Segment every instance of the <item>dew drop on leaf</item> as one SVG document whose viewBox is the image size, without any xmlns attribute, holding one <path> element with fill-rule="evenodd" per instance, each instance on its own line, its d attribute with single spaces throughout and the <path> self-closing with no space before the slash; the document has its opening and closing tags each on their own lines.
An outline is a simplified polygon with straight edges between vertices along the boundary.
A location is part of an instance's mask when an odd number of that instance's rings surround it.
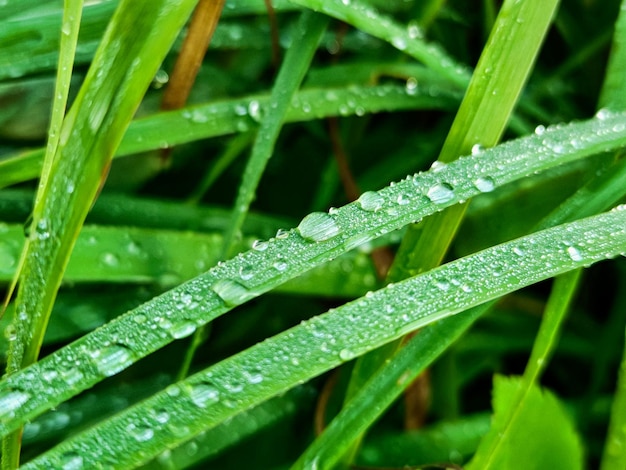
<svg viewBox="0 0 626 470">
<path fill-rule="evenodd" d="M 429 189 L 427 193 L 427 197 L 434 203 L 439 204 L 447 202 L 451 200 L 454 196 L 453 188 L 450 184 L 443 182 L 445 183 L 439 183 L 434 185 Z"/>
<path fill-rule="evenodd" d="M 490 192 L 494 190 L 495 188 L 495 184 L 494 180 L 490 177 L 488 176 L 484 176 L 486 177 L 481 177 L 477 178 L 474 182 L 475 187 L 480 191 L 484 193 L 485 192 Z"/>
<path fill-rule="evenodd" d="M 134 423 L 130 423 L 126 428 L 128 432 L 133 438 L 139 442 L 145 442 L 151 439 L 154 435 L 154 430 L 148 426 L 142 425 L 135 425 Z"/>
<path fill-rule="evenodd" d="M 15 412 L 30 399 L 30 394 L 21 390 L 8 390 L 0 393 L 0 420 L 13 417 Z"/>
<path fill-rule="evenodd" d="M 73 452 L 68 452 L 63 454 L 60 458 L 60 464 L 62 470 L 79 470 L 83 468 L 83 458 L 79 453 Z"/>
<path fill-rule="evenodd" d="M 111 376 L 123 370 L 127 367 L 132 364 L 133 360 L 132 354 L 129 348 L 120 344 L 115 344 L 95 351 L 91 355 L 91 356 L 99 372 L 106 376 Z"/>
<path fill-rule="evenodd" d="M 568 256 L 574 261 L 580 261 L 584 258 L 580 252 L 576 247 L 572 246 L 568 246 L 566 251 L 567 251 Z"/>
<path fill-rule="evenodd" d="M 173 325 L 169 328 L 169 332 L 174 339 L 179 339 L 184 338 L 192 334 L 196 330 L 196 326 L 193 322 L 189 321 L 183 321 Z"/>
<path fill-rule="evenodd" d="M 369 212 L 375 212 L 381 209 L 384 203 L 384 199 L 379 193 L 372 191 L 366 191 L 358 198 L 357 202 L 362 209 Z"/>
<path fill-rule="evenodd" d="M 189 393 L 192 401 L 197 407 L 205 408 L 209 405 L 215 403 L 219 400 L 219 392 L 215 386 L 209 383 L 199 383 L 191 386 L 190 392 Z"/>
<path fill-rule="evenodd" d="M 340 233 L 340 229 L 333 218 L 329 214 L 321 212 L 314 212 L 304 217 L 296 229 L 305 240 L 313 242 L 320 242 L 328 240 L 336 236 Z"/>
<path fill-rule="evenodd" d="M 354 352 L 348 349 L 343 349 L 339 351 L 339 356 L 342 361 L 348 361 L 354 358 L 355 356 Z"/>
<path fill-rule="evenodd" d="M 228 307 L 233 307 L 242 303 L 254 297 L 256 295 L 243 285 L 235 281 L 228 279 L 220 279 L 212 286 L 212 290 L 221 298 Z"/>
</svg>

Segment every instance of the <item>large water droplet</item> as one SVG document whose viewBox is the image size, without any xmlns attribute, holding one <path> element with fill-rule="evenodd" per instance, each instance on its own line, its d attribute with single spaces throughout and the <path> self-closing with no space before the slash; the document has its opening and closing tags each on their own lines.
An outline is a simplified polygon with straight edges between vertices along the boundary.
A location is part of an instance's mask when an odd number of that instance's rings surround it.
<svg viewBox="0 0 626 470">
<path fill-rule="evenodd" d="M 248 112 L 249 114 L 255 121 L 260 122 L 261 118 L 262 118 L 261 109 L 259 102 L 256 100 L 251 100 L 248 106 Z"/>
<path fill-rule="evenodd" d="M 228 307 L 233 307 L 245 302 L 256 296 L 256 294 L 252 292 L 245 286 L 235 281 L 227 279 L 220 279 L 212 287 L 212 289 L 224 302 Z"/>
<path fill-rule="evenodd" d="M 97 350 L 90 355 L 94 361 L 99 372 L 106 376 L 111 376 L 120 372 L 133 363 L 133 356 L 130 349 L 120 344 L 115 344 L 105 348 Z"/>
<path fill-rule="evenodd" d="M 450 201 L 454 196 L 453 187 L 449 184 L 444 182 L 433 185 L 427 192 L 427 196 L 433 203 L 440 204 Z"/>
<path fill-rule="evenodd" d="M 566 251 L 567 251 L 568 256 L 574 261 L 582 261 L 583 257 L 581 253 L 576 247 L 572 246 L 568 246 Z"/>
<path fill-rule="evenodd" d="M 383 197 L 379 193 L 372 191 L 366 191 L 358 198 L 357 202 L 363 210 L 371 212 L 375 212 L 381 209 L 385 201 Z"/>
<path fill-rule="evenodd" d="M 128 432 L 133 438 L 139 442 L 144 442 L 150 440 L 154 435 L 154 430 L 148 426 L 144 425 L 135 425 L 134 423 L 130 423 L 126 428 Z"/>
<path fill-rule="evenodd" d="M 484 176 L 486 177 L 481 177 L 477 178 L 474 182 L 475 187 L 480 191 L 483 192 L 490 192 L 494 190 L 495 188 L 495 184 L 494 179 L 488 176 Z"/>
<path fill-rule="evenodd" d="M 301 236 L 305 239 L 312 242 L 319 242 L 328 240 L 336 236 L 340 233 L 340 229 L 333 218 L 329 214 L 321 212 L 315 212 L 305 216 L 298 226 L 297 229 Z"/>
<path fill-rule="evenodd" d="M 30 394 L 20 390 L 8 390 L 0 393 L 0 420 L 6 418 L 10 418 L 14 416 L 16 410 L 26 403 L 30 398 Z"/>
<path fill-rule="evenodd" d="M 219 392 L 217 388 L 213 385 L 209 383 L 199 383 L 192 385 L 190 392 L 191 401 L 198 407 L 205 408 L 210 405 L 219 401 Z"/>
<path fill-rule="evenodd" d="M 196 329 L 196 324 L 190 321 L 184 321 L 175 324 L 170 327 L 169 330 L 170 333 L 174 339 L 179 339 L 184 338 L 192 334 Z"/>
<path fill-rule="evenodd" d="M 355 354 L 352 350 L 348 349 L 341 349 L 339 353 L 339 356 L 342 361 L 347 361 L 352 360 L 355 356 Z"/>
</svg>

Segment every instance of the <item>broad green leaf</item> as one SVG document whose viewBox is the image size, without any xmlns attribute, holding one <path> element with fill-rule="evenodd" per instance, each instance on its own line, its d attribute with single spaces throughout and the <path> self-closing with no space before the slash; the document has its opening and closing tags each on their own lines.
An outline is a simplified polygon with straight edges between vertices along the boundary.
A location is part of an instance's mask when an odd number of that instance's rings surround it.
<svg viewBox="0 0 626 470">
<path fill-rule="evenodd" d="M 85 466 L 97 463 L 123 466 L 135 463 L 138 456 L 149 458 L 227 420 L 237 414 L 340 364 L 419 328 L 547 278 L 618 255 L 626 250 L 626 208 L 621 206 L 613 211 L 536 233 L 455 261 L 426 273 L 392 285 L 307 321 L 181 381 L 135 406 L 66 441 L 29 463 L 24 468 L 54 468 L 70 456 L 80 455 Z M 544 432 L 554 432 L 552 422 L 563 423 L 563 431 L 556 437 L 569 446 L 562 452 L 571 454 L 564 462 L 579 462 L 580 453 L 573 433 L 556 405 L 548 404 L 535 413 L 534 419 L 549 414 L 554 420 L 542 421 Z M 92 363 L 104 376 L 118 370 L 121 356 L 129 363 L 132 350 L 118 344 L 92 351 Z M 32 386 L 28 391 L 16 385 L 3 396 L 6 403 L 14 403 L 13 412 L 20 413 L 39 397 Z M 154 412 L 167 406 L 174 407 L 168 421 L 160 422 Z M 550 449 L 549 433 L 536 449 Z M 537 435 L 540 424 L 533 423 L 531 428 Z M 567 245 L 577 247 L 575 257 Z M 317 461 L 305 462 L 306 467 L 315 466 Z M 58 371 L 59 363 L 47 365 Z M 48 387 L 57 388 L 51 380 Z M 110 445 L 100 446 L 104 440 Z M 56 356 L 63 357 L 61 350 Z"/>
<path fill-rule="evenodd" d="M 530 389 L 526 400 L 515 410 L 518 416 L 514 426 L 508 430 L 510 437 L 503 450 L 493 459 L 492 468 L 505 469 L 541 469 L 545 468 L 569 470 L 583 469 L 583 451 L 580 439 L 571 420 L 555 396 L 550 392 L 535 386 Z M 520 379 L 495 376 L 494 381 L 493 403 L 494 415 L 490 431 L 477 451 L 478 456 L 489 442 L 500 439 L 503 425 L 502 421 L 511 407 L 511 402 L 520 390 L 521 383 Z M 483 469 L 483 461 L 475 460 L 467 466 L 468 470 Z"/>
</svg>

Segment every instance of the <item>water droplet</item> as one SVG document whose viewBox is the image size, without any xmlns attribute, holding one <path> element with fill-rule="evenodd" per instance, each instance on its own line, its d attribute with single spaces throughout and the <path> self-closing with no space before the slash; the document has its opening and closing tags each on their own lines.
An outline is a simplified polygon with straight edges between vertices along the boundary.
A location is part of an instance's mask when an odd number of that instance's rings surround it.
<svg viewBox="0 0 626 470">
<path fill-rule="evenodd" d="M 410 22 L 408 26 L 408 34 L 411 39 L 414 39 L 423 38 L 424 35 L 422 30 L 419 25 L 415 22 Z"/>
<path fill-rule="evenodd" d="M 582 261 L 583 257 L 581 253 L 576 247 L 572 246 L 568 246 L 566 251 L 567 251 L 568 256 L 574 261 Z"/>
<path fill-rule="evenodd" d="M 77 368 L 75 364 L 69 363 L 64 365 L 61 369 L 61 375 L 64 381 L 68 385 L 73 385 L 79 382 L 84 376 L 82 372 Z"/>
<path fill-rule="evenodd" d="M 119 257 L 115 254 L 110 252 L 102 253 L 101 260 L 103 264 L 112 268 L 115 268 L 119 266 Z"/>
<path fill-rule="evenodd" d="M 287 269 L 288 265 L 284 260 L 280 259 L 273 263 L 273 268 L 280 272 L 284 272 Z"/>
<path fill-rule="evenodd" d="M 322 242 L 333 238 L 339 234 L 340 230 L 334 219 L 329 214 L 321 212 L 313 212 L 302 219 L 297 229 L 301 236 L 305 239 L 312 242 Z"/>
<path fill-rule="evenodd" d="M 30 398 L 30 394 L 20 390 L 6 390 L 0 393 L 0 419 L 9 418 L 13 417 L 15 415 L 15 411 L 24 405 Z"/>
<path fill-rule="evenodd" d="M 268 246 L 268 242 L 266 241 L 259 240 L 255 240 L 252 245 L 252 249 L 258 251 L 264 251 L 266 250 Z"/>
<path fill-rule="evenodd" d="M 210 405 L 219 401 L 219 396 L 220 394 L 217 388 L 213 385 L 209 383 L 199 383 L 191 386 L 190 395 L 192 401 L 197 407 L 205 408 Z"/>
<path fill-rule="evenodd" d="M 449 290 L 450 286 L 450 282 L 444 279 L 439 279 L 434 282 L 434 283 L 437 288 L 443 291 L 445 291 Z"/>
<path fill-rule="evenodd" d="M 480 144 L 474 144 L 471 148 L 471 155 L 475 156 L 478 155 L 479 155 L 484 152 L 484 147 Z"/>
<path fill-rule="evenodd" d="M 488 176 L 484 176 L 486 177 L 481 177 L 477 178 L 474 182 L 475 187 L 480 191 L 483 192 L 490 192 L 494 190 L 495 188 L 495 184 L 494 179 Z"/>
<path fill-rule="evenodd" d="M 261 108 L 259 102 L 256 100 L 251 100 L 248 106 L 248 113 L 255 121 L 260 122 L 260 121 L 262 117 L 261 112 Z"/>
<path fill-rule="evenodd" d="M 48 223 L 47 219 L 43 218 L 37 222 L 35 229 L 35 232 L 37 239 L 42 240 L 48 239 L 51 235 L 49 230 Z"/>
<path fill-rule="evenodd" d="M 284 239 L 288 237 L 289 235 L 289 230 L 286 230 L 281 228 L 280 230 L 279 228 L 276 234 L 276 238 L 280 239 Z"/>
<path fill-rule="evenodd" d="M 200 124 L 208 122 L 209 118 L 207 115 L 200 110 L 195 110 L 193 111 L 192 111 L 190 119 L 192 122 Z"/>
<path fill-rule="evenodd" d="M 164 424 L 168 422 L 170 417 L 168 410 L 160 409 L 154 411 L 154 419 L 159 423 Z"/>
<path fill-rule="evenodd" d="M 108 347 L 94 351 L 91 356 L 94 361 L 99 372 L 106 376 L 112 376 L 122 371 L 133 363 L 133 358 L 130 349 L 120 344 L 115 344 Z"/>
<path fill-rule="evenodd" d="M 355 353 L 349 349 L 341 349 L 339 353 L 339 356 L 342 361 L 347 361 L 351 360 L 355 357 Z"/>
<path fill-rule="evenodd" d="M 545 133 L 546 129 L 547 128 L 543 125 L 538 125 L 535 129 L 535 131 L 534 131 L 536 135 L 542 135 Z"/>
<path fill-rule="evenodd" d="M 405 87 L 406 89 L 407 94 L 411 95 L 415 95 L 417 93 L 418 85 L 418 80 L 413 77 L 411 77 L 407 79 Z"/>
<path fill-rule="evenodd" d="M 450 184 L 446 183 L 439 183 L 432 186 L 427 192 L 427 196 L 433 203 L 440 204 L 447 202 L 453 199 L 454 195 L 453 188 Z"/>
<path fill-rule="evenodd" d="M 256 296 L 256 294 L 252 292 L 245 286 L 235 281 L 227 279 L 220 279 L 212 287 L 212 289 L 224 302 L 228 307 L 233 307 L 245 302 Z"/>
<path fill-rule="evenodd" d="M 366 191 L 358 198 L 357 202 L 363 210 L 371 212 L 375 212 L 381 209 L 385 201 L 383 197 L 379 193 L 372 191 Z"/>
<path fill-rule="evenodd" d="M 401 51 L 403 51 L 406 49 L 407 43 L 406 45 L 406 40 L 402 37 L 396 36 L 391 39 L 391 41 L 392 45 Z"/>
<path fill-rule="evenodd" d="M 399 205 L 403 206 L 404 205 L 408 205 L 410 202 L 410 198 L 408 197 L 404 194 L 399 194 L 397 197 L 396 201 Z"/>
<path fill-rule="evenodd" d="M 256 384 L 261 383 L 264 379 L 264 377 L 261 371 L 257 369 L 255 369 L 248 371 L 244 371 L 244 374 L 247 380 L 250 384 Z"/>
<path fill-rule="evenodd" d="M 437 160 L 436 160 L 434 161 L 433 161 L 430 167 L 430 170 L 436 173 L 439 172 L 445 168 L 446 168 L 447 164 L 441 161 Z"/>
<path fill-rule="evenodd" d="M 62 470 L 79 470 L 83 468 L 83 458 L 79 453 L 73 452 L 68 452 L 63 454 L 60 458 L 60 462 Z"/>
<path fill-rule="evenodd" d="M 606 108 L 602 108 L 596 112 L 595 117 L 600 120 L 605 120 L 610 118 L 613 114 L 610 110 Z"/>
<path fill-rule="evenodd" d="M 525 253 L 524 252 L 521 248 L 517 247 L 514 247 L 512 252 L 518 256 L 524 256 Z"/>
<path fill-rule="evenodd" d="M 133 438 L 139 442 L 144 442 L 150 440 L 154 435 L 154 430 L 148 426 L 142 425 L 138 425 L 131 423 L 126 428 L 128 432 Z"/>
<path fill-rule="evenodd" d="M 189 321 L 185 321 L 174 324 L 169 329 L 170 333 L 174 339 L 179 339 L 184 338 L 192 334 L 196 330 L 196 326 L 193 322 Z"/>
<path fill-rule="evenodd" d="M 239 274 L 242 280 L 247 281 L 251 279 L 254 275 L 255 270 L 254 266 L 250 265 L 243 265 L 239 270 Z"/>
</svg>

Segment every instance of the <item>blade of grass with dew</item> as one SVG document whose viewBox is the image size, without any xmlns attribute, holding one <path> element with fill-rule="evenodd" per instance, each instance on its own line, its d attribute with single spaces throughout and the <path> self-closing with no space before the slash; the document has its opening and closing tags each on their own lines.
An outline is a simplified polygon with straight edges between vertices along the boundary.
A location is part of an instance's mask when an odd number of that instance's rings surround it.
<svg viewBox="0 0 626 470">
<path fill-rule="evenodd" d="M 249 113 L 252 109 L 255 118 L 266 113 L 271 99 L 266 94 L 244 98 L 190 107 L 175 111 L 161 113 L 132 122 L 116 153 L 117 157 L 173 146 L 206 138 L 251 130 L 257 123 Z M 294 100 L 285 117 L 285 122 L 302 122 L 332 116 L 389 111 L 423 109 L 453 109 L 460 97 L 458 92 L 433 82 L 424 83 L 418 90 L 408 90 L 403 86 L 383 85 L 374 87 L 370 86 L 307 90 L 296 93 Z M 41 169 L 43 150 L 32 150 L 0 161 L 0 188 L 37 177 Z"/>
<path fill-rule="evenodd" d="M 261 250 L 251 250 L 214 267 L 206 273 L 160 296 L 21 371 L 0 381 L 0 402 L 5 403 L 0 414 L 0 434 L 6 435 L 28 420 L 109 376 L 120 372 L 141 358 L 173 341 L 179 330 L 189 331 L 208 322 L 236 306 L 274 288 L 290 279 L 366 242 L 481 193 L 536 172 L 583 157 L 626 146 L 626 114 L 615 113 L 580 123 L 550 127 L 541 136 L 533 135 L 497 146 L 482 153 L 457 160 L 440 169 L 419 174 L 375 192 L 366 192 L 355 202 L 334 210 L 332 214 L 318 212 L 310 214 L 302 220 L 297 229 L 278 233 L 276 238 L 264 243 Z M 449 187 L 451 181 L 456 183 L 454 188 Z"/>
<path fill-rule="evenodd" d="M 41 196 L 36 197 L 38 204 L 34 207 L 32 230 L 24 252 L 14 318 L 15 337 L 10 343 L 6 374 L 11 374 L 36 360 L 43 338 L 50 311 L 75 239 L 97 190 L 102 173 L 120 140 L 142 96 L 193 5 L 193 0 L 189 0 L 175 7 L 166 1 L 155 3 L 122 2 L 114 17 L 74 105 L 67 115 L 62 128 L 56 153 L 45 187 L 40 187 Z M 10 469 L 19 455 L 19 432 L 3 440 L 3 466 Z M 159 26 L 167 30 L 166 34 L 154 35 Z M 122 42 L 128 42 L 128 49 L 120 49 Z"/>
<path fill-rule="evenodd" d="M 470 73 L 465 67 L 457 63 L 450 57 L 437 45 L 428 43 L 421 38 L 419 28 L 414 25 L 407 28 L 380 14 L 372 7 L 361 2 L 352 0 L 347 2 L 339 0 L 292 0 L 295 4 L 303 6 L 330 16 L 347 23 L 364 32 L 387 41 L 399 50 L 423 63 L 433 70 L 441 74 L 442 78 L 461 88 L 465 88 L 470 78 Z"/>
<path fill-rule="evenodd" d="M 63 279 L 67 283 L 75 284 L 102 282 L 122 284 L 157 284 L 163 287 L 171 287 L 201 274 L 219 261 L 223 239 L 223 233 L 207 233 L 179 232 L 131 227 L 108 227 L 85 225 L 77 239 Z M 282 292 L 344 298 L 358 297 L 376 286 L 375 273 L 368 254 L 362 251 L 354 251 L 345 254 L 336 260 L 315 268 L 277 289 Z M 21 225 L 6 225 L 4 229 L 0 246 L 0 283 L 9 282 L 16 271 L 16 256 L 23 242 L 23 229 Z M 258 237 L 247 236 L 237 248 L 243 251 L 251 246 Z M 0 347 L 0 352 L 6 344 L 2 343 Z"/>
<path fill-rule="evenodd" d="M 524 411 L 527 407 L 532 391 L 536 388 L 538 379 L 545 368 L 550 355 L 553 350 L 564 319 L 574 297 L 581 275 L 581 269 L 576 269 L 560 276 L 555 279 L 535 342 L 523 376 L 519 382 L 515 396 L 511 398 L 506 407 L 499 410 L 500 418 L 497 423 L 497 427 L 494 426 L 480 444 L 475 456 L 467 466 L 468 470 L 475 469 L 487 469 L 494 468 L 494 463 L 506 461 L 513 457 L 506 452 L 511 452 L 511 436 L 514 429 L 519 426 L 520 420 L 524 419 Z M 566 250 L 572 258 L 577 256 L 577 248 L 573 246 L 567 246 Z"/>
<path fill-rule="evenodd" d="M 39 191 L 35 200 L 35 207 L 39 208 L 43 203 L 42 198 L 45 193 L 42 189 L 48 184 L 52 165 L 56 155 L 59 142 L 59 136 L 64 118 L 67 103 L 78 34 L 83 4 L 82 0 L 65 0 L 64 4 L 58 67 L 54 95 L 51 120 Z M 2 448 L 1 465 L 3 469 L 13 469 L 19 466 L 22 433 L 18 431 L 2 439 Z M 0 315 L 0 319 L 18 283 L 22 277 L 22 270 L 29 265 L 30 240 L 27 239 L 17 264 L 17 268 L 7 292 L 5 302 Z M 23 344 L 14 349 L 11 344 L 7 358 L 7 373 L 13 372 L 21 367 L 23 363 L 24 355 L 29 356 L 29 344 Z M 13 325 L 17 341 L 23 341 L 27 343 L 36 334 L 37 324 L 30 332 L 28 322 L 24 322 L 25 328 L 21 325 L 18 317 L 14 315 Z M 43 340 L 43 331 L 40 340 L 36 343 L 34 356 L 36 356 Z M 17 304 L 20 305 L 20 295 L 18 294 Z M 37 357 L 33 357 L 27 364 L 34 361 Z"/>
<path fill-rule="evenodd" d="M 50 126 L 42 171 L 40 178 L 39 186 L 43 188 L 47 183 L 58 145 L 62 125 L 67 104 L 80 25 L 83 5 L 83 0 L 65 0 L 64 5 L 61 32 L 60 48 Z M 10 299 L 18 282 L 21 270 L 24 264 L 29 242 L 27 239 L 15 273 L 6 295 L 5 306 Z M 40 198 L 44 191 L 39 191 L 35 203 L 35 207 L 42 202 Z M 0 312 L 0 319 L 4 313 Z"/>
<path fill-rule="evenodd" d="M 164 452 L 140 467 L 145 470 L 154 469 L 175 469 L 187 468 L 217 454 L 225 448 L 235 445 L 279 421 L 287 419 L 300 411 L 302 406 L 308 406 L 313 407 L 314 395 L 314 390 L 308 386 L 294 388 L 284 395 L 273 398 L 251 409 L 234 416 L 232 420 L 199 435 L 178 447 Z"/>
<path fill-rule="evenodd" d="M 400 350 L 368 380 L 316 440 L 305 452 L 293 467 L 300 469 L 305 462 L 317 460 L 321 468 L 330 467 L 339 461 L 367 429 L 391 404 L 411 381 L 464 333 L 482 313 L 491 308 L 495 302 L 491 301 L 458 316 L 435 324 L 422 331 Z M 623 184 L 616 188 L 611 180 L 603 180 L 603 184 L 598 182 L 594 185 L 600 196 L 581 190 L 540 223 L 539 228 L 548 228 L 563 222 L 575 220 L 574 216 L 585 217 L 595 214 L 610 207 L 624 197 L 626 191 Z M 578 270 L 563 275 L 564 279 L 559 282 L 559 288 L 549 307 L 550 319 L 561 316 L 567 307 L 578 278 Z M 545 360 L 550 348 L 550 339 L 542 342 L 543 351 L 541 359 Z M 536 352 L 528 363 L 538 364 L 539 346 L 536 346 Z M 566 210 L 567 204 L 576 205 L 577 211 Z M 576 248 L 568 246 L 571 255 L 576 256 Z M 543 339 L 549 334 L 544 332 L 540 334 Z M 550 332 L 554 331 L 554 327 L 545 327 Z M 574 278 L 568 286 L 567 278 Z M 604 201 L 602 205 L 598 205 L 598 200 Z"/>
<path fill-rule="evenodd" d="M 526 81 L 557 6 L 559 0 L 542 1 L 536 0 L 519 3 L 512 0 L 508 0 L 502 6 L 492 33 L 475 70 L 473 77 L 439 157 L 439 162 L 448 163 L 471 150 L 479 152 L 484 147 L 495 145 L 499 140 Z M 439 264 L 445 253 L 461 221 L 466 206 L 460 206 L 453 210 L 434 217 L 420 226 L 410 227 L 401 246 L 390 274 L 391 279 L 399 279 Z"/>
<path fill-rule="evenodd" d="M 491 248 L 382 289 L 329 312 L 311 319 L 177 383 L 119 414 L 64 442 L 25 465 L 24 469 L 55 468 L 69 455 L 81 455 L 84 466 L 90 466 L 96 463 L 124 467 L 155 456 L 161 452 L 221 423 L 239 413 L 287 390 L 340 364 L 419 328 L 542 280 L 621 254 L 626 248 L 626 206 L 613 211 L 546 230 Z M 169 407 L 174 410 L 167 423 L 159 422 L 154 411 Z M 564 247 L 567 242 L 580 249 L 575 260 Z M 449 290 L 442 296 L 441 280 L 450 281 Z M 316 465 L 314 461 L 306 463 L 307 468 Z M 104 439 L 109 445 L 101 446 Z"/>
<path fill-rule="evenodd" d="M 460 108 L 440 154 L 439 161 L 446 164 L 479 144 L 490 146 L 495 145 L 503 132 L 527 78 L 551 20 L 558 0 L 545 1 L 533 0 L 520 4 L 512 0 L 507 0 L 502 6 L 492 33 L 481 55 Z M 388 280 L 395 281 L 427 270 L 440 264 L 462 219 L 466 207 L 465 203 L 431 218 L 418 225 L 409 226 L 388 274 Z M 389 347 L 363 357 L 357 363 L 346 395 L 348 400 L 369 378 L 375 370 L 383 364 L 394 348 Z"/>
<path fill-rule="evenodd" d="M 121 4 L 83 87 L 64 123 L 57 151 L 46 186 L 38 190 L 43 193 L 33 211 L 33 220 L 25 266 L 18 294 L 17 325 L 18 338 L 11 343 L 9 374 L 35 360 L 51 306 L 74 241 L 97 190 L 103 171 L 152 77 L 173 39 L 177 30 L 181 27 L 193 2 L 189 1 L 178 9 L 169 5 L 151 5 L 149 17 L 145 15 L 146 3 Z M 153 27 L 161 27 L 174 30 L 154 41 Z M 133 46 L 121 52 L 119 43 L 126 40 Z M 136 28 L 127 28 L 136 20 L 140 22 Z"/>
<path fill-rule="evenodd" d="M 247 213 L 256 194 L 257 188 L 269 160 L 272 154 L 290 104 L 310 65 L 322 35 L 328 23 L 326 16 L 306 11 L 301 14 L 296 28 L 298 32 L 293 45 L 288 51 L 278 73 L 270 98 L 270 105 L 265 116 L 261 116 L 258 103 L 251 102 L 248 111 L 253 118 L 261 122 L 253 144 L 250 157 L 244 170 L 234 206 L 231 221 L 224 235 L 224 243 L 221 258 L 225 259 L 231 256 L 241 236 L 241 229 Z M 205 335 L 204 327 L 200 327 L 195 333 L 182 365 L 179 378 L 186 376 L 196 351 L 203 341 L 201 340 Z"/>
<path fill-rule="evenodd" d="M 236 239 L 240 236 L 240 232 L 243 221 L 255 196 L 258 185 L 265 168 L 272 154 L 290 104 L 306 73 L 319 43 L 322 34 L 325 30 L 329 20 L 326 16 L 308 12 L 303 12 L 296 28 L 298 36 L 294 39 L 292 47 L 288 50 L 277 76 L 269 101 L 270 105 L 266 110 L 267 115 L 261 116 L 259 102 L 254 107 L 251 101 L 248 111 L 252 117 L 260 120 L 260 126 L 254 142 L 249 160 L 244 171 L 235 203 L 231 222 L 225 235 L 224 258 L 228 257 L 231 253 Z"/>
</svg>

